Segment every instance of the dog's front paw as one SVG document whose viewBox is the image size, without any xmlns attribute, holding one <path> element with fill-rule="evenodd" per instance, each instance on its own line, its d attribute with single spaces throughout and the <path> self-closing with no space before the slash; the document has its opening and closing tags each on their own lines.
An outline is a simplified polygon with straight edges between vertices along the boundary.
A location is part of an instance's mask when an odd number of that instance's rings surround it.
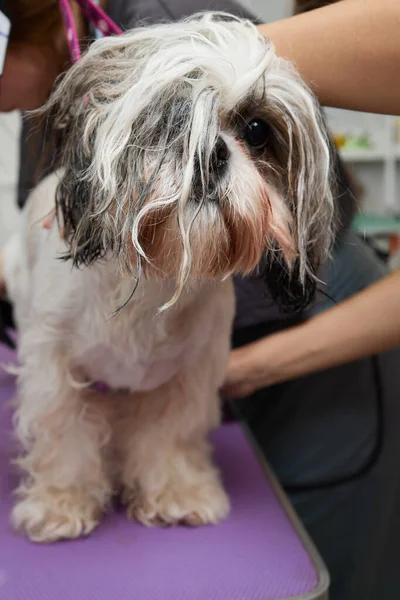
<svg viewBox="0 0 400 600">
<path fill-rule="evenodd" d="M 35 542 L 44 543 L 54 542 L 63 539 L 73 539 L 87 535 L 97 526 L 102 515 L 102 511 L 97 502 L 90 498 L 83 499 L 81 494 L 77 494 L 75 490 L 48 490 L 33 494 L 28 494 L 16 504 L 12 512 L 12 523 L 15 528 Z"/>
<path fill-rule="evenodd" d="M 164 489 L 148 494 L 138 490 L 125 494 L 125 500 L 127 504 L 127 515 L 128 519 L 137 521 L 146 526 L 167 526 L 179 524 L 194 526 L 209 524 L 215 524 L 223 519 L 228 515 L 230 507 L 229 499 L 217 477 L 212 481 L 202 485 L 177 485 L 171 482 Z"/>
</svg>

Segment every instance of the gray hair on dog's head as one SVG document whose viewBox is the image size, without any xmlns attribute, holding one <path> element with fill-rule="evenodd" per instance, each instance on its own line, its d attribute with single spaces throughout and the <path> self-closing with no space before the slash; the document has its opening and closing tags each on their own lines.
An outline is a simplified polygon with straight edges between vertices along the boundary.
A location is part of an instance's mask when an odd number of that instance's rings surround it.
<svg viewBox="0 0 400 600">
<path fill-rule="evenodd" d="M 333 208 L 330 145 L 317 101 L 291 64 L 276 55 L 273 46 L 250 22 L 221 13 L 202 13 L 179 22 L 139 28 L 117 37 L 98 39 L 60 81 L 44 110 L 54 118 L 55 129 L 61 137 L 60 164 L 64 169 L 56 197 L 74 265 L 88 264 L 111 253 L 119 259 L 121 267 L 138 277 L 140 266 L 143 276 L 176 278 L 175 301 L 190 278 L 217 277 L 252 272 L 264 255 L 294 277 L 300 290 L 315 279 L 317 268 L 330 250 Z"/>
</svg>

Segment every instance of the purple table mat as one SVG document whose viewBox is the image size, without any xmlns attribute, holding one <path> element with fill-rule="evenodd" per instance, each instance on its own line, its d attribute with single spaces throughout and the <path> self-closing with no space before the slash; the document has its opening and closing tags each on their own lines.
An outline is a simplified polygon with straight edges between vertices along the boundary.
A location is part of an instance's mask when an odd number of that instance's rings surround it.
<svg viewBox="0 0 400 600">
<path fill-rule="evenodd" d="M 11 411 L 7 401 L 12 398 L 14 391 L 14 378 L 0 370 L 0 600 L 270 600 L 307 595 L 318 586 L 318 572 L 238 424 L 224 425 L 213 437 L 216 449 L 216 457 L 232 502 L 231 516 L 220 525 L 196 528 L 149 529 L 127 521 L 123 513 L 111 513 L 90 537 L 75 541 L 60 542 L 53 545 L 37 545 L 14 533 L 9 524 L 9 513 L 17 477 L 10 464 L 13 445 L 10 424 Z M 0 363 L 15 359 L 8 350 L 0 346 Z"/>
</svg>

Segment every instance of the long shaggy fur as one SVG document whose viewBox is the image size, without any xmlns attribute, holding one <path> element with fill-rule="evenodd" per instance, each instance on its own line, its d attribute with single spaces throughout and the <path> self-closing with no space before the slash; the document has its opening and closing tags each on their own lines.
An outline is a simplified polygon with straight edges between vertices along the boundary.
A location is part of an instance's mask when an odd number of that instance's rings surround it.
<svg viewBox="0 0 400 600">
<path fill-rule="evenodd" d="M 61 163 L 66 172 L 57 191 L 57 200 L 70 244 L 69 255 L 76 265 L 89 264 L 111 251 L 118 257 L 121 269 L 137 276 L 138 260 L 155 265 L 160 276 L 175 274 L 179 294 L 190 275 L 213 270 L 224 276 L 238 271 L 249 273 L 260 258 L 260 249 L 270 246 L 282 254 L 288 270 L 297 259 L 296 275 L 303 286 L 308 275 L 314 276 L 330 245 L 333 206 L 330 173 L 330 151 L 325 129 L 317 103 L 290 63 L 276 56 L 272 44 L 249 22 L 221 14 L 198 15 L 179 23 L 135 29 L 121 36 L 96 42 L 77 65 L 70 69 L 51 98 L 45 111 L 55 114 L 55 124 L 60 134 Z M 266 153 L 254 157 L 243 147 L 237 169 L 233 159 L 224 179 L 217 181 L 210 171 L 211 158 L 219 135 L 235 150 L 247 121 L 253 116 L 264 117 L 271 126 L 271 141 Z M 156 259 L 155 224 L 175 229 L 171 247 L 171 268 Z M 252 238 L 259 223 L 262 241 L 248 265 L 243 263 L 244 249 L 235 254 L 237 238 Z M 208 248 L 206 265 L 197 264 L 192 249 L 193 239 L 209 239 L 210 230 L 219 243 Z M 261 193 L 269 197 L 264 204 L 252 200 Z M 265 233 L 264 216 L 268 212 L 269 223 Z M 211 200 L 213 196 L 219 199 L 219 206 Z M 132 247 L 137 259 L 132 261 Z"/>
<path fill-rule="evenodd" d="M 98 523 L 115 493 L 121 493 L 128 515 L 144 524 L 215 523 L 227 515 L 230 504 L 212 461 L 207 435 L 219 422 L 218 390 L 224 379 L 234 308 L 232 273 L 250 274 L 263 261 L 267 282 L 282 305 L 301 307 L 313 294 L 318 266 L 330 250 L 333 209 L 329 144 L 317 102 L 291 65 L 276 56 L 272 45 L 251 23 L 218 13 L 204 13 L 178 23 L 136 29 L 121 36 L 96 41 L 80 61 L 61 80 L 43 112 L 52 121 L 59 146 L 55 166 L 60 167 L 34 190 L 26 206 L 23 227 L 4 252 L 4 274 L 20 331 L 16 432 L 22 448 L 19 462 L 23 475 L 12 517 L 14 526 L 39 542 L 87 535 Z M 54 222 L 42 220 L 55 209 L 59 223 Z M 100 395 L 96 382 L 104 383 L 111 393 Z"/>
</svg>

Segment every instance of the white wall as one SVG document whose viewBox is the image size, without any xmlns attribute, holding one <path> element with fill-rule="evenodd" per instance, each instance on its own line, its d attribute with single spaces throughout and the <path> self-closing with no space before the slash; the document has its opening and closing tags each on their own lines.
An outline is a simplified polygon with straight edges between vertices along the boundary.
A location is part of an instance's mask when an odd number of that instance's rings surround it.
<svg viewBox="0 0 400 600">
<path fill-rule="evenodd" d="M 292 0 L 241 0 L 241 3 L 248 8 L 257 16 L 266 21 L 274 21 L 288 16 L 291 14 L 292 4 Z"/>
<path fill-rule="evenodd" d="M 0 113 L 0 249 L 15 230 L 19 219 L 19 212 L 16 206 L 16 187 L 18 174 L 19 142 L 20 118 L 17 112 L 8 114 Z"/>
</svg>

